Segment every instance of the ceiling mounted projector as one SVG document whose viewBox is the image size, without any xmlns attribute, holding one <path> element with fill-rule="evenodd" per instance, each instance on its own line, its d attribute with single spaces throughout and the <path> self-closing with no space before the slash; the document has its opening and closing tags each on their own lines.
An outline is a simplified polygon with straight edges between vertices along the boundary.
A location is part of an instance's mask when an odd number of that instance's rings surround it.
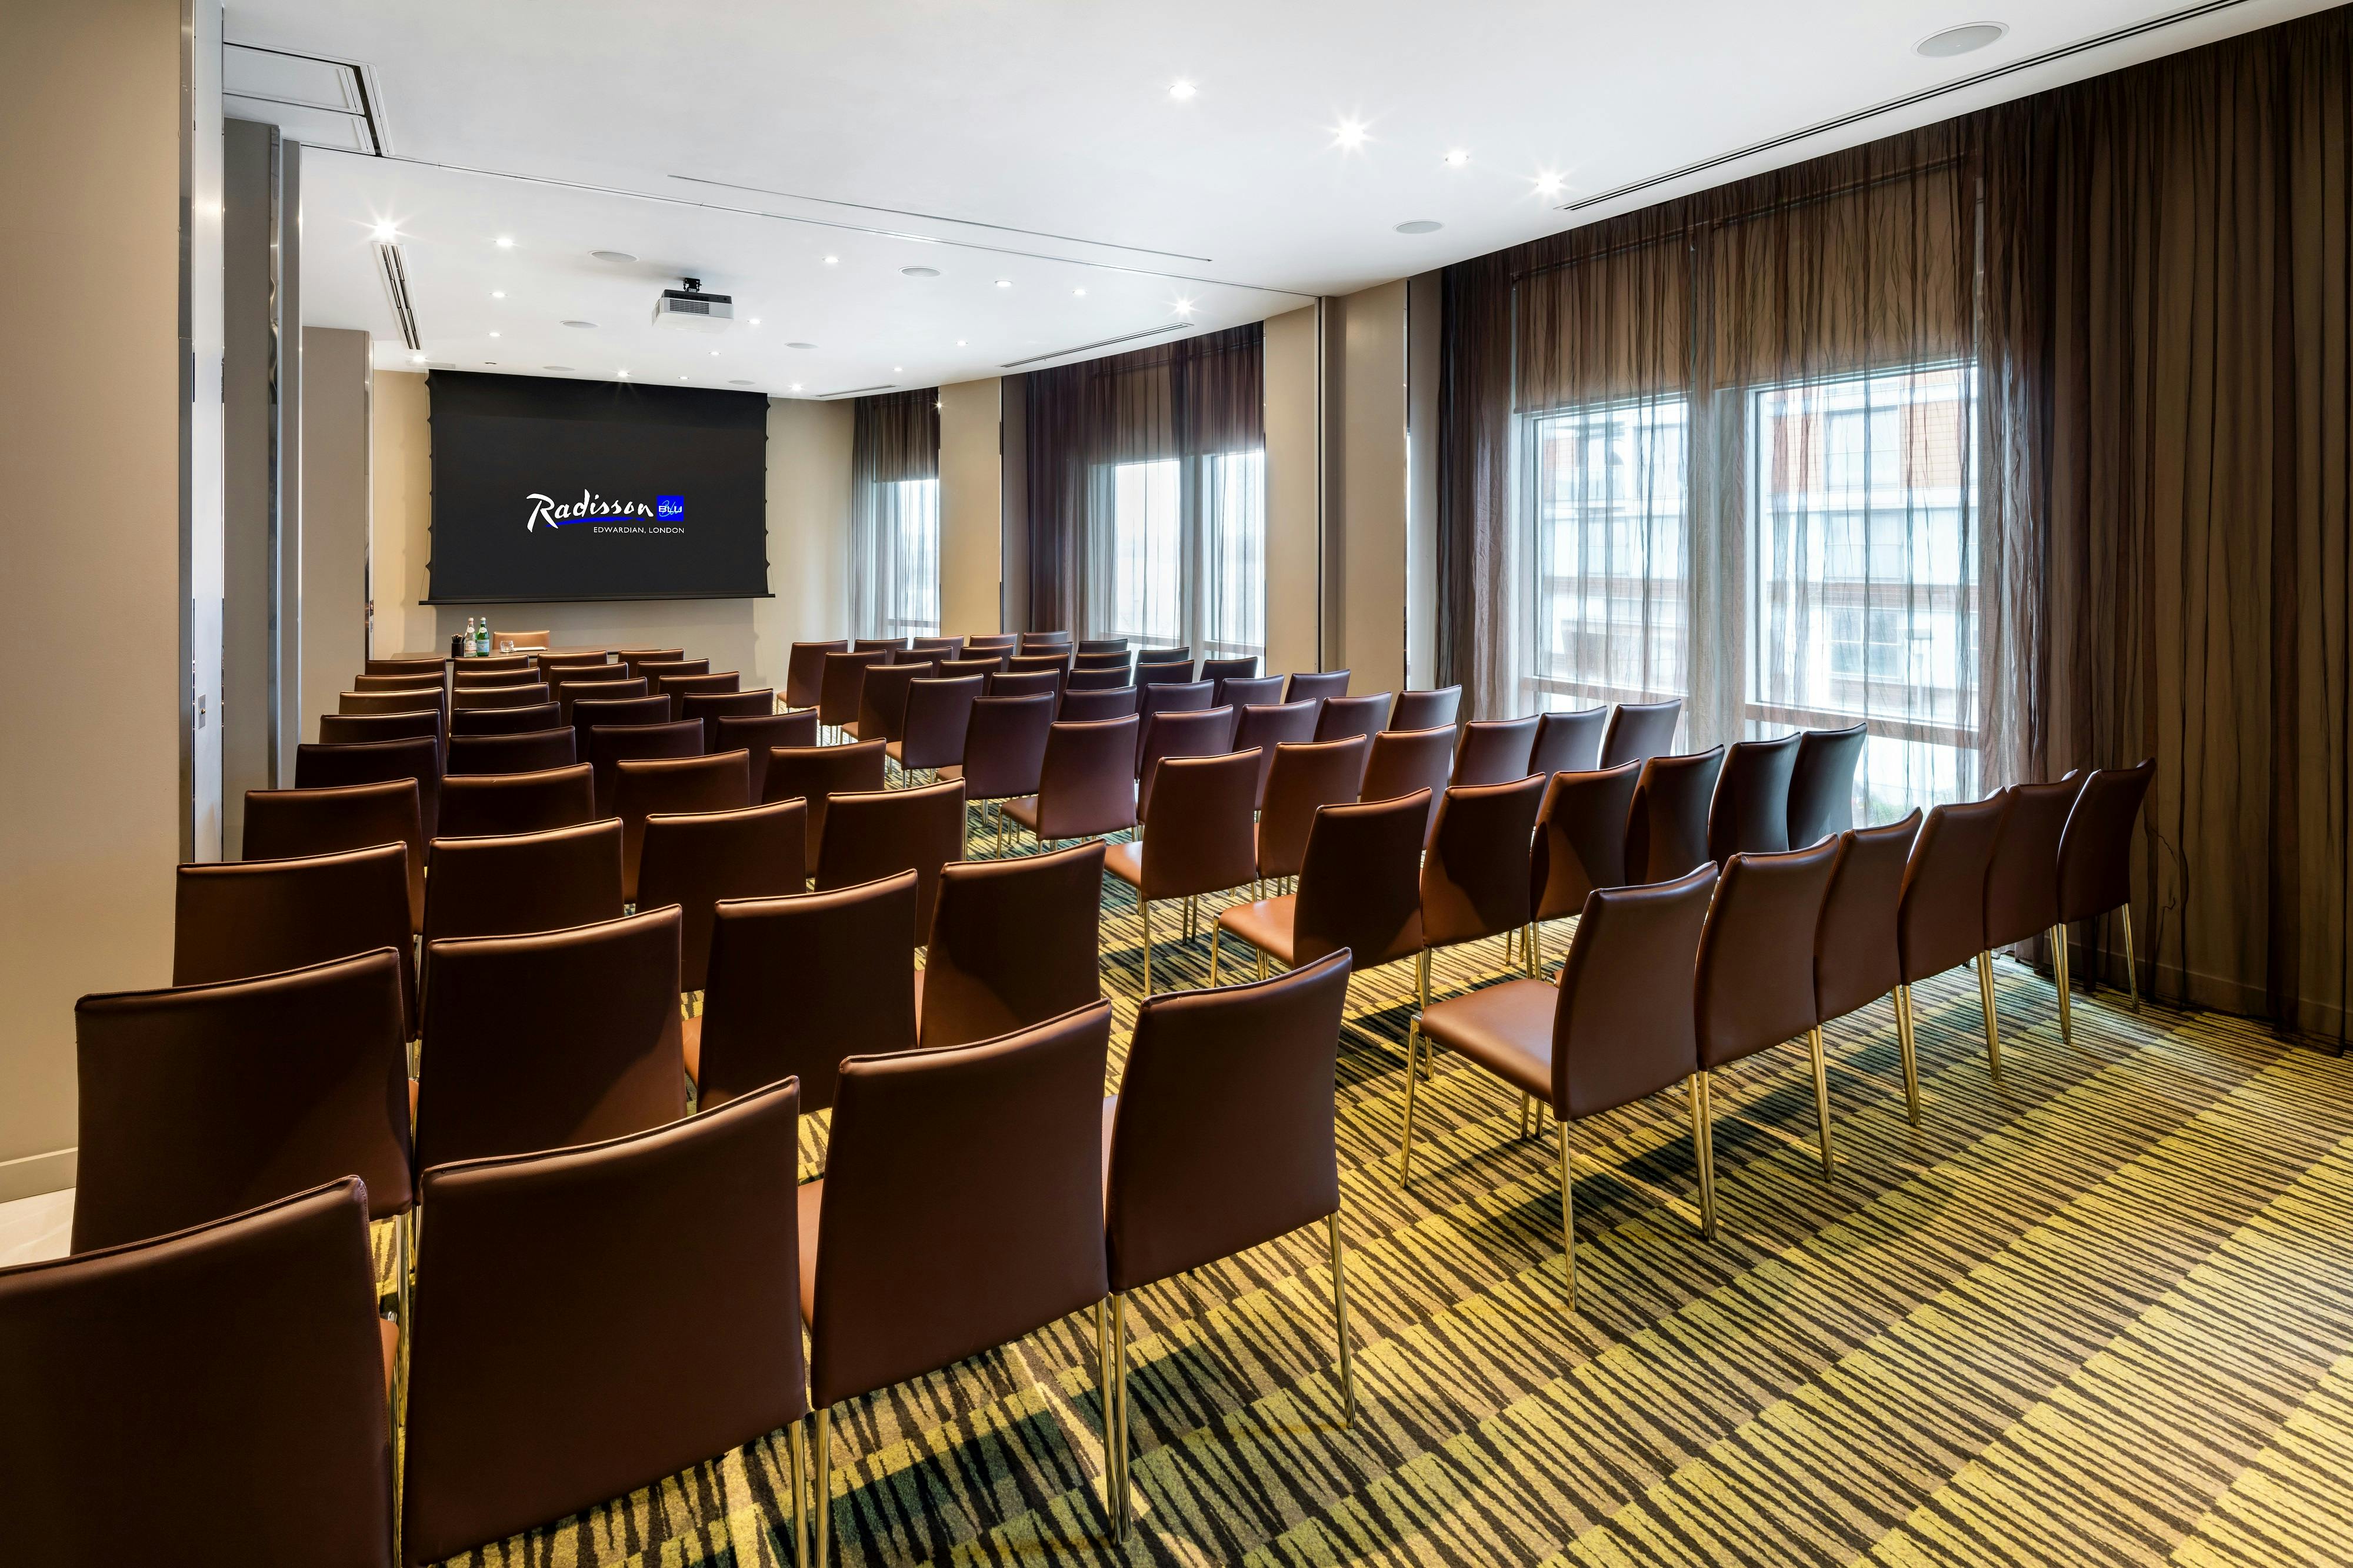
<svg viewBox="0 0 2353 1568">
<path fill-rule="evenodd" d="M 652 319 L 655 325 L 707 332 L 725 331 L 733 317 L 732 297 L 702 292 L 698 279 L 685 278 L 683 289 L 664 289 L 654 308 Z"/>
</svg>

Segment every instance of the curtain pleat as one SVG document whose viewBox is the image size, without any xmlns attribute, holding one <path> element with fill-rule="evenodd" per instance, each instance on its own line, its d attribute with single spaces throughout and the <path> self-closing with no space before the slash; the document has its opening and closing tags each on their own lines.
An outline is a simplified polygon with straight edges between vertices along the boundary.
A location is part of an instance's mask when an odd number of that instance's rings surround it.
<svg viewBox="0 0 2353 1568">
<path fill-rule="evenodd" d="M 938 390 L 923 388 L 858 398 L 854 405 L 851 468 L 851 556 L 849 578 L 853 635 L 863 638 L 935 635 L 938 629 L 937 491 L 939 437 Z"/>
</svg>

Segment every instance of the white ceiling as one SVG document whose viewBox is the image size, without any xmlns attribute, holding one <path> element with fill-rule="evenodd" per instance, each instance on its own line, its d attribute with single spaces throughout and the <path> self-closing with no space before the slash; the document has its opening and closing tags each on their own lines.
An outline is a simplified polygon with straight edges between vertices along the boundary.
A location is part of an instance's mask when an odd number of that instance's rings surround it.
<svg viewBox="0 0 2353 1568">
<path fill-rule="evenodd" d="M 410 368 L 370 241 L 375 224 L 396 224 L 426 353 L 434 364 L 726 385 L 801 395 L 991 376 L 1009 363 L 1176 322 L 1208 329 L 1250 321 L 1767 167 L 2322 8 L 2327 0 L 2250 0 L 1573 214 L 1563 205 L 2184 7 L 2123 0 L 1656 0 L 1646 5 L 1582 0 L 1353 0 L 1345 5 L 1205 0 L 1148 8 L 1124 0 L 710 0 L 659 5 L 614 0 L 243 0 L 227 10 L 231 42 L 361 64 L 390 157 L 316 149 L 304 163 L 303 292 L 308 324 L 369 330 L 381 368 Z M 736 328 L 716 338 L 652 327 L 653 298 L 686 273 L 736 299 Z M 322 110 L 239 100 L 230 111 L 280 119 L 295 139 L 364 148 L 346 101 Z M 1931 31 L 1990 17 L 2011 26 L 1997 45 L 1954 59 L 1920 58 L 1911 46 Z M 1366 127 L 1360 150 L 1335 144 L 1344 119 Z M 1445 226 L 1418 237 L 1394 232 L 1417 218 Z M 639 258 L 619 266 L 590 258 L 597 248 Z"/>
</svg>

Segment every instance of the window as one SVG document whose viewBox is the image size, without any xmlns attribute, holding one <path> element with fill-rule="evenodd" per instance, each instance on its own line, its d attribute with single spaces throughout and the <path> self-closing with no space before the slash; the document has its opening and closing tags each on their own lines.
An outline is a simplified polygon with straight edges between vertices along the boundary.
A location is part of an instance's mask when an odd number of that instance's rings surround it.
<svg viewBox="0 0 2353 1568">
<path fill-rule="evenodd" d="M 1098 563 L 1099 590 L 1087 617 L 1090 637 L 1127 637 L 1134 647 L 1189 647 L 1197 658 L 1229 658 L 1263 655 L 1265 639 L 1264 458 L 1261 449 L 1104 464 L 1096 479 L 1106 489 L 1108 529 L 1101 540 L 1107 560 Z"/>
<path fill-rule="evenodd" d="M 1179 459 L 1169 458 L 1121 464 L 1113 467 L 1111 591 L 1108 604 L 1099 606 L 1094 636 L 1128 638 L 1136 647 L 1176 647 L 1184 642 L 1179 599 L 1182 557 Z"/>
<path fill-rule="evenodd" d="M 937 478 L 874 481 L 874 502 L 881 540 L 888 553 L 880 585 L 881 626 L 873 635 L 889 637 L 939 635 L 939 489 Z"/>
</svg>

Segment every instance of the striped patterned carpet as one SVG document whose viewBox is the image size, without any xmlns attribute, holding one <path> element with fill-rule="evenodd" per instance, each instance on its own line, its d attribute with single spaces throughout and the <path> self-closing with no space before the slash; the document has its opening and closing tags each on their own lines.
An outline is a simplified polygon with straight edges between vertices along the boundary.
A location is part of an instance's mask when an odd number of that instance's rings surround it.
<svg viewBox="0 0 2353 1568">
<path fill-rule="evenodd" d="M 2008 960 L 1997 965 L 2005 1073 L 1990 1079 L 1968 972 L 1917 989 L 1924 1125 L 1905 1121 L 1891 1010 L 1883 1003 L 1830 1030 L 1837 1179 L 1825 1184 L 1816 1159 L 1810 1076 L 1798 1044 L 1717 1077 L 1720 1240 L 1699 1240 L 1688 1111 L 1679 1093 L 1622 1110 L 1574 1131 L 1582 1314 L 1567 1312 L 1549 1141 L 1519 1140 L 1517 1096 L 1446 1056 L 1419 1107 L 1414 1189 L 1395 1181 L 1409 965 L 1356 980 L 1336 1089 L 1359 1423 L 1342 1431 L 1320 1229 L 1142 1292 L 1135 1300 L 1135 1531 L 1124 1552 L 1107 1544 L 1090 1321 L 1081 1319 L 837 1413 L 833 1503 L 840 1563 L 2353 1563 L 2353 1061 L 2292 1049 L 2243 1021 L 2079 1000 L 2073 1049 L 2061 1045 L 2050 984 Z M 790 1563 L 787 1450 L 781 1434 L 599 1509 L 462 1560 L 490 1565 Z M 1140 931 L 1131 897 L 1115 882 L 1106 890 L 1105 984 L 1132 1025 Z M 1445 953 L 1435 968 L 1440 991 L 1497 977 L 1504 954 L 1490 942 Z M 1161 983 L 1206 980 L 1208 921 L 1198 940 L 1157 950 Z M 1180 930 L 1175 905 L 1154 909 L 1158 935 Z"/>
</svg>

